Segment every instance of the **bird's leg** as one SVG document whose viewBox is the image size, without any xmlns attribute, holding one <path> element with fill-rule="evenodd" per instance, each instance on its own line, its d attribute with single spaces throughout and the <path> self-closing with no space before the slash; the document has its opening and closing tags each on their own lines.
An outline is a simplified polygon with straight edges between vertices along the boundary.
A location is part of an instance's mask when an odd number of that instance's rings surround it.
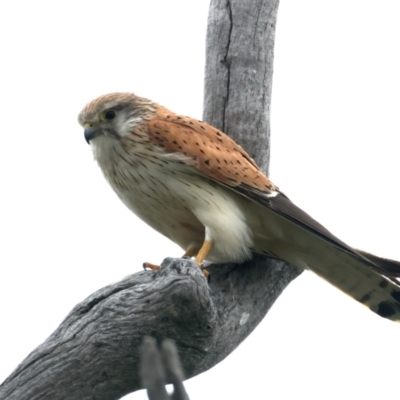
<svg viewBox="0 0 400 400">
<path fill-rule="evenodd" d="M 205 236 L 203 244 L 199 250 L 196 257 L 195 258 L 195 262 L 201 267 L 203 263 L 210 251 L 213 245 L 212 234 L 210 228 L 207 226 L 205 226 Z"/>
<path fill-rule="evenodd" d="M 160 266 L 150 263 L 146 262 L 143 263 L 143 267 L 145 270 L 148 269 L 155 270 L 159 270 L 160 268 Z"/>
<path fill-rule="evenodd" d="M 198 253 L 195 259 L 196 263 L 200 266 L 202 265 L 204 261 L 212 247 L 213 243 L 211 240 L 207 239 L 206 239 L 203 244 Z"/>
<path fill-rule="evenodd" d="M 195 256 L 195 261 L 201 269 L 206 278 L 208 278 L 209 274 L 209 272 L 205 269 L 202 266 L 203 263 L 208 254 L 212 247 L 213 243 L 211 240 L 206 239 L 203 244 L 203 245 L 198 252 L 196 258 Z"/>
<path fill-rule="evenodd" d="M 205 276 L 208 277 L 209 273 L 208 271 L 201 267 L 204 261 L 212 247 L 213 243 L 211 239 L 206 239 L 203 244 L 197 255 L 195 259 L 195 261 L 199 266 L 202 270 Z"/>
</svg>

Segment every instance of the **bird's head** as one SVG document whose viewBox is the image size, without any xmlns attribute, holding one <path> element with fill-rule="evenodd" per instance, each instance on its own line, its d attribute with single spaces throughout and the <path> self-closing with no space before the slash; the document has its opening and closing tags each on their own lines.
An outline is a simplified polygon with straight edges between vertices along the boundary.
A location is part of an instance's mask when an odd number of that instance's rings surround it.
<svg viewBox="0 0 400 400">
<path fill-rule="evenodd" d="M 134 129 L 144 121 L 151 118 L 156 111 L 157 105 L 149 100 L 137 96 L 131 93 L 111 93 L 99 97 L 87 104 L 80 113 L 77 120 L 84 129 L 85 138 L 88 143 L 102 135 L 119 140 L 125 136 L 129 135 Z"/>
</svg>

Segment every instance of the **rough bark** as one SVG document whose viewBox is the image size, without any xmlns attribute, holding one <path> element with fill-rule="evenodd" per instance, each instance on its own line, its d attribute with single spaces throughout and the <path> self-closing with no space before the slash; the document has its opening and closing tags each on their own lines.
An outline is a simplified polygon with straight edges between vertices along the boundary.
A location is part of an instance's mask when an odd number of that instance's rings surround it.
<svg viewBox="0 0 400 400">
<path fill-rule="evenodd" d="M 119 399 L 128 393 L 142 388 L 140 376 L 140 346 L 144 336 L 151 336 L 160 341 L 165 338 L 173 338 L 177 345 L 183 369 L 187 378 L 192 377 L 211 368 L 232 352 L 256 327 L 285 287 L 301 272 L 297 269 L 282 262 L 257 256 L 251 261 L 241 265 L 217 265 L 209 268 L 211 278 L 209 283 L 192 260 L 166 259 L 160 271 L 143 271 L 98 291 L 76 306 L 53 334 L 40 346 L 30 354 L 0 387 L 0 399 L 14 400 Z M 272 75 L 274 33 L 278 0 L 212 0 L 210 8 L 207 41 L 207 54 L 205 88 L 204 119 L 228 133 L 244 146 L 263 168 L 267 172 L 269 156 L 269 111 Z"/>
<path fill-rule="evenodd" d="M 204 120 L 220 129 L 235 139 L 257 162 L 264 172 L 268 173 L 270 153 L 270 114 L 275 28 L 279 0 L 217 0 L 211 2 L 209 16 L 206 49 L 207 55 L 206 59 L 204 105 Z"/>
</svg>

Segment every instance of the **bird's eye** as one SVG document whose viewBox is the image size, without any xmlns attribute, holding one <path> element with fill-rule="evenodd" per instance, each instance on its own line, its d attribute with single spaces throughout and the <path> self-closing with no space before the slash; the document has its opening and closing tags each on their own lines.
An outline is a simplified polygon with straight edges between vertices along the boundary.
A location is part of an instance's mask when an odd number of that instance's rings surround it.
<svg viewBox="0 0 400 400">
<path fill-rule="evenodd" d="M 108 110 L 104 112 L 104 118 L 107 120 L 112 120 L 114 119 L 116 115 L 116 111 L 115 111 L 111 109 L 112 110 Z"/>
</svg>

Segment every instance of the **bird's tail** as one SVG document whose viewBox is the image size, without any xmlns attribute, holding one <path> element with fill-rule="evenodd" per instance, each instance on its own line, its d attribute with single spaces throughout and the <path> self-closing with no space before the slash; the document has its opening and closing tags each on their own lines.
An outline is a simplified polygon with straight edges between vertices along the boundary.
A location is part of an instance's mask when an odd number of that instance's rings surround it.
<svg viewBox="0 0 400 400">
<path fill-rule="evenodd" d="M 365 251 L 357 249 L 356 251 L 363 256 L 369 260 L 378 267 L 378 269 L 382 274 L 387 276 L 391 278 L 396 278 L 400 277 L 400 262 L 393 260 L 388 259 L 379 257 Z"/>
<path fill-rule="evenodd" d="M 282 259 L 296 266 L 311 270 L 382 317 L 396 321 L 400 321 L 400 284 L 395 278 L 400 276 L 400 262 L 384 259 L 368 253 L 354 249 L 342 242 L 283 195 L 279 195 L 275 198 L 257 199 L 258 206 L 251 208 L 256 211 L 248 211 L 248 216 L 252 221 L 254 236 L 254 252 Z"/>
</svg>

